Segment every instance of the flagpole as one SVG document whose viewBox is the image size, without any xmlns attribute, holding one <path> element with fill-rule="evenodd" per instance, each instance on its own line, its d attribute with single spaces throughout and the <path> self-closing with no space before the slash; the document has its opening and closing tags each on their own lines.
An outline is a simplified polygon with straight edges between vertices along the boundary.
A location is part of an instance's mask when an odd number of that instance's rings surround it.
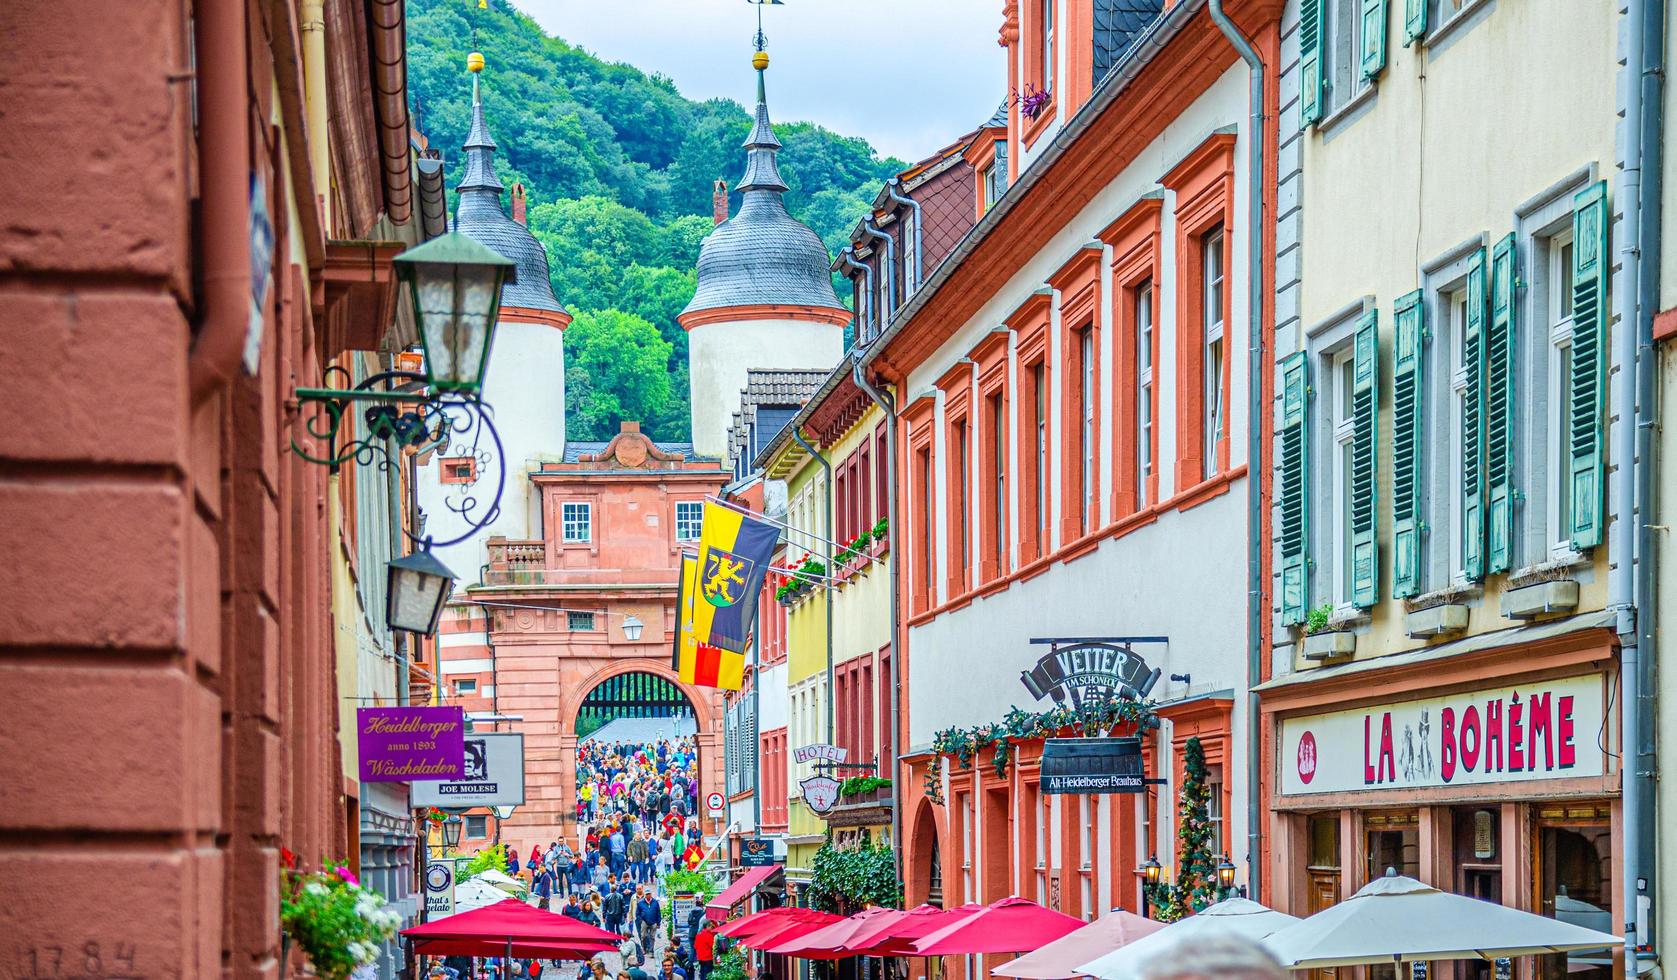
<svg viewBox="0 0 1677 980">
<path fill-rule="evenodd" d="M 805 536 L 820 544 L 828 544 L 841 551 L 849 547 L 848 545 L 795 526 L 714 496 L 707 496 L 705 500 L 723 508 L 775 526 L 787 531 Z"/>
<path fill-rule="evenodd" d="M 770 565 L 771 571 L 786 578 L 796 577 L 804 578 L 829 588 L 841 581 L 837 576 L 803 571 L 793 568 L 785 568 Z M 697 552 L 683 552 L 684 554 L 697 559 Z"/>
</svg>

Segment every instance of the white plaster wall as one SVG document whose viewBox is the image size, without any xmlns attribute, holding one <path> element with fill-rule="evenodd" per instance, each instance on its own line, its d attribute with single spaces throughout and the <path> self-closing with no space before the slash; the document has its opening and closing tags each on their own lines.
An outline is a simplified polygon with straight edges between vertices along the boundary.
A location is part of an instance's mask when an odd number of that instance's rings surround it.
<svg viewBox="0 0 1677 980">
<path fill-rule="evenodd" d="M 829 369 L 843 357 L 843 326 L 786 319 L 769 319 L 708 324 L 690 330 L 688 337 L 693 442 L 697 456 L 725 459 L 727 452 L 727 433 L 751 369 Z"/>
<path fill-rule="evenodd" d="M 461 544 L 433 549 L 440 560 L 457 574 L 459 586 L 479 582 L 481 568 L 488 562 L 486 539 L 494 534 L 516 539 L 540 537 L 539 496 L 528 476 L 541 456 L 559 457 L 565 445 L 564 341 L 562 331 L 547 324 L 502 321 L 498 323 L 484 384 L 484 401 L 493 407 L 493 420 L 503 448 L 479 473 L 479 479 L 471 491 L 485 508 L 493 498 L 495 481 L 503 470 L 506 479 L 499 518 Z M 418 472 L 417 489 L 420 505 L 426 515 L 426 532 L 437 541 L 459 536 L 469 525 L 446 506 L 445 500 L 459 498 L 459 486 L 439 484 L 441 450 Z M 494 452 L 485 435 L 484 446 Z"/>
<path fill-rule="evenodd" d="M 758 727 L 760 733 L 788 726 L 787 679 L 788 663 L 784 660 L 761 671 L 758 676 Z"/>
</svg>

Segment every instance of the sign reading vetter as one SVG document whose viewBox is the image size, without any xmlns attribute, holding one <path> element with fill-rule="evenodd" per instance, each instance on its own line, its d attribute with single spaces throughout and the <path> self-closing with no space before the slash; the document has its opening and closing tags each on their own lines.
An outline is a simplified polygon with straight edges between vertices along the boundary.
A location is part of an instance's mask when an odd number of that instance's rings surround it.
<svg viewBox="0 0 1677 980">
<path fill-rule="evenodd" d="M 469 734 L 464 740 L 465 761 L 461 779 L 449 781 L 415 781 L 411 788 L 412 805 L 417 808 L 429 806 L 459 808 L 523 805 L 525 801 L 523 735 L 516 733 Z"/>
<path fill-rule="evenodd" d="M 405 707 L 365 707 L 357 710 L 359 768 L 361 782 L 461 779 L 464 771 L 464 730 L 463 713 L 460 707 L 409 706 Z"/>
<path fill-rule="evenodd" d="M 1280 750 L 1283 795 L 1511 782 L 1568 777 L 1599 777 L 1606 771 L 1599 736 L 1606 720 L 1602 676 L 1593 675 L 1284 719 Z"/>
<path fill-rule="evenodd" d="M 1031 642 L 1053 644 L 1050 652 L 1042 656 L 1033 668 L 1021 673 L 1021 681 L 1038 701 L 1050 696 L 1058 705 L 1079 708 L 1087 701 L 1100 701 L 1113 694 L 1144 699 L 1160 677 L 1161 671 L 1150 667 L 1133 649 L 1133 644 L 1141 642 L 1166 642 L 1162 637 L 1105 640 L 1066 640 L 1038 639 Z"/>
<path fill-rule="evenodd" d="M 1040 787 L 1043 794 L 1083 794 L 1138 793 L 1145 789 L 1140 740 L 1137 736 L 1110 738 L 1067 738 L 1045 740 L 1041 759 Z"/>
</svg>

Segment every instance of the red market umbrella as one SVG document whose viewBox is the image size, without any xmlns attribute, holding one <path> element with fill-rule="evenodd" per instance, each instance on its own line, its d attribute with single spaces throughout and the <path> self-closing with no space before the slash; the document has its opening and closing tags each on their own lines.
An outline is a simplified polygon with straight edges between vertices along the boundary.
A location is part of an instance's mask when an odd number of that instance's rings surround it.
<svg viewBox="0 0 1677 980">
<path fill-rule="evenodd" d="M 759 948 L 766 953 L 790 955 L 806 959 L 834 960 L 858 955 L 842 947 L 844 943 L 860 929 L 879 919 L 896 917 L 903 914 L 897 910 L 884 908 L 870 908 L 802 935 L 779 941 L 772 945 Z"/>
<path fill-rule="evenodd" d="M 980 911 L 984 906 L 974 903 L 947 910 L 926 904 L 904 911 L 896 911 L 892 916 L 876 918 L 866 926 L 857 930 L 845 944 L 845 948 L 859 955 L 874 956 L 908 956 L 917 955 L 913 947 L 914 942 L 950 924 Z"/>
<path fill-rule="evenodd" d="M 743 941 L 768 931 L 781 928 L 789 922 L 808 916 L 813 910 L 792 906 L 772 908 L 745 915 L 724 924 L 716 930 L 719 935 Z"/>
<path fill-rule="evenodd" d="M 749 938 L 741 938 L 741 944 L 756 950 L 762 951 L 783 942 L 802 937 L 825 927 L 835 922 L 841 921 L 843 917 L 830 913 L 804 909 L 802 916 L 790 917 L 774 927 L 760 932 Z"/>
<path fill-rule="evenodd" d="M 1095 921 L 1025 955 L 995 968 L 990 971 L 995 976 L 1018 978 L 1022 980 L 1060 980 L 1085 975 L 1078 968 L 1092 960 L 1164 928 L 1166 923 L 1141 917 L 1123 910 L 1113 910 Z"/>
<path fill-rule="evenodd" d="M 1083 920 L 1047 908 L 1024 898 L 1013 896 L 995 902 L 916 941 L 913 945 L 914 954 L 924 956 L 1027 952 L 1036 950 L 1084 926 Z"/>
<path fill-rule="evenodd" d="M 586 959 L 597 953 L 616 949 L 621 938 L 607 931 L 559 914 L 535 908 L 522 901 L 510 899 L 441 918 L 402 930 L 400 934 L 412 940 L 414 953 L 427 955 L 532 956 L 547 958 Z"/>
</svg>

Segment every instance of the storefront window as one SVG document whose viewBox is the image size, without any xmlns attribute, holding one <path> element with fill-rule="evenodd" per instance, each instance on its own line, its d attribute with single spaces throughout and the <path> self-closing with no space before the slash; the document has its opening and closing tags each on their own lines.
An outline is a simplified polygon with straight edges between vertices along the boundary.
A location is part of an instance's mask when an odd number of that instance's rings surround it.
<svg viewBox="0 0 1677 980">
<path fill-rule="evenodd" d="M 1419 813 L 1415 810 L 1397 811 L 1376 811 L 1368 813 L 1364 819 L 1367 862 L 1364 880 L 1371 881 L 1393 870 L 1401 876 L 1419 877 Z"/>
<path fill-rule="evenodd" d="M 1500 807 L 1494 804 L 1474 806 L 1458 806 L 1451 810 L 1453 843 L 1454 889 L 1457 893 L 1497 904 L 1502 904 L 1502 852 Z M 1456 964 L 1455 976 L 1461 980 L 1489 980 L 1493 975 L 1492 963 L 1481 960 L 1463 960 Z"/>
<path fill-rule="evenodd" d="M 1613 932 L 1612 909 L 1613 888 L 1611 831 L 1608 806 L 1592 804 L 1539 805 L 1535 854 L 1538 912 L 1581 926 L 1605 932 Z M 1537 957 L 1539 980 L 1608 980 L 1613 976 L 1611 950 L 1599 949 Z"/>
<path fill-rule="evenodd" d="M 1308 858 L 1308 870 L 1310 882 L 1307 912 L 1313 914 L 1322 911 L 1337 903 L 1340 892 L 1340 814 L 1336 811 L 1308 816 L 1309 847 Z M 1331 980 L 1338 974 L 1335 969 L 1309 971 L 1305 976 L 1310 980 Z"/>
</svg>

